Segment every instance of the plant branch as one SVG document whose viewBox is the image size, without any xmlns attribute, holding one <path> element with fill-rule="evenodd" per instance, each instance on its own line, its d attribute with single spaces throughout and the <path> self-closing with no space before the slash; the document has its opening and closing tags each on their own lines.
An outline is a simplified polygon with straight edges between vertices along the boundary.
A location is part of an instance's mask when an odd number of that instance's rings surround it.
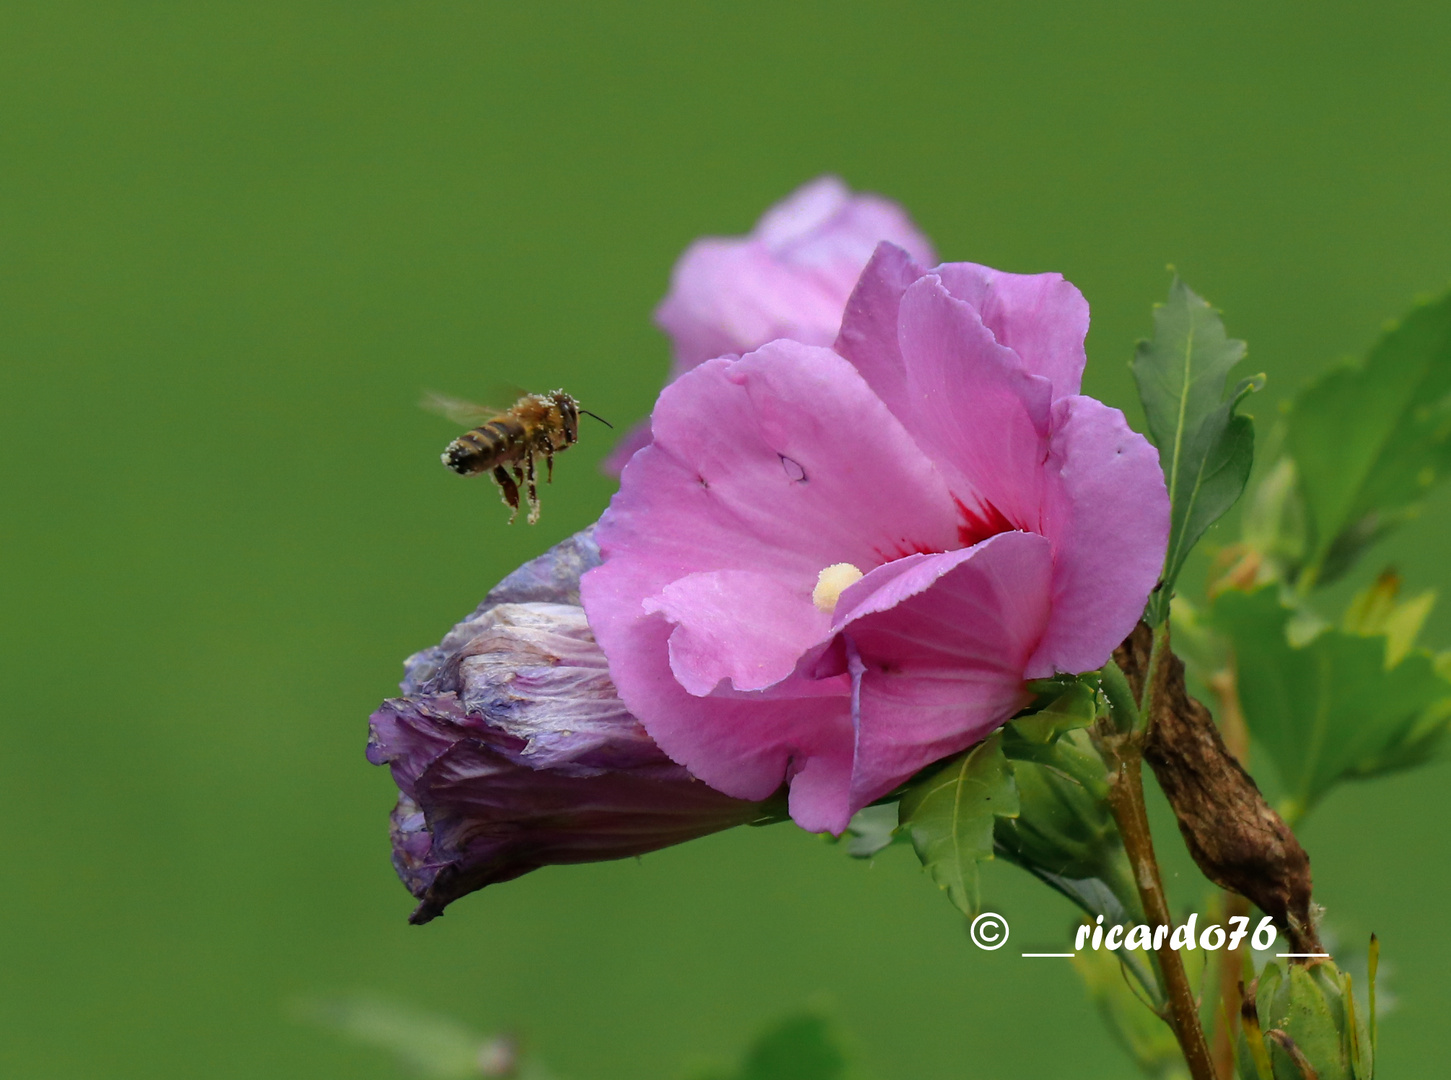
<svg viewBox="0 0 1451 1080">
<path fill-rule="evenodd" d="M 1109 704 L 1111 716 L 1119 732 L 1126 733 L 1139 729 L 1142 725 L 1138 704 L 1132 689 L 1122 671 L 1111 659 L 1099 672 L 1101 689 Z"/>
<path fill-rule="evenodd" d="M 1172 926 L 1172 919 L 1155 855 L 1143 796 L 1141 733 L 1122 735 L 1103 732 L 1100 738 L 1110 776 L 1108 803 L 1118 826 L 1131 865 L 1141 901 L 1150 925 Z M 1199 1017 L 1196 999 L 1179 955 L 1166 938 L 1157 955 L 1169 1005 L 1169 1021 L 1194 1080 L 1217 1080 Z"/>
<path fill-rule="evenodd" d="M 1147 673 L 1138 698 L 1139 708 L 1147 726 L 1151 726 L 1158 704 L 1157 695 L 1160 685 L 1158 675 L 1164 651 L 1167 645 L 1168 629 L 1168 621 L 1167 617 L 1159 625 L 1153 628 Z"/>
</svg>

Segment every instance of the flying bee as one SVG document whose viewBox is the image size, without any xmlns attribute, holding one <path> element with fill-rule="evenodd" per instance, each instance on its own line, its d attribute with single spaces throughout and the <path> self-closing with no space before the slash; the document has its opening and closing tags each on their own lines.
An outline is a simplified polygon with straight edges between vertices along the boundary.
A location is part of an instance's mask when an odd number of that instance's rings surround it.
<svg viewBox="0 0 1451 1080">
<path fill-rule="evenodd" d="M 560 389 L 548 394 L 523 394 L 510 408 L 502 412 L 434 394 L 424 398 L 424 406 L 462 424 L 474 423 L 478 425 L 451 442 L 442 455 L 443 464 L 463 476 L 490 473 L 511 513 L 510 524 L 516 519 L 520 503 L 520 486 L 525 488 L 529 510 L 527 520 L 534 525 L 540 514 L 536 475 L 536 458 L 542 455 L 546 463 L 546 482 L 552 482 L 553 457 L 578 441 L 579 414 L 583 413 L 612 426 L 592 412 L 580 408 L 575 398 Z"/>
</svg>

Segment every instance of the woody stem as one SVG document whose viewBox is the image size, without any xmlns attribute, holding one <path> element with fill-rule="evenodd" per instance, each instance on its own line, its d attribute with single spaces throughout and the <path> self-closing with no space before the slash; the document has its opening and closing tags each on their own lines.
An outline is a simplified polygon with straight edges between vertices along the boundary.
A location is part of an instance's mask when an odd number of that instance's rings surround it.
<svg viewBox="0 0 1451 1080">
<path fill-rule="evenodd" d="M 1108 804 L 1118 826 L 1133 872 L 1144 911 L 1151 925 L 1167 927 L 1173 925 L 1155 854 L 1143 795 L 1140 733 L 1126 736 L 1108 736 L 1105 740 L 1110 771 Z M 1194 1080 L 1217 1080 L 1200 1021 L 1192 988 L 1178 953 L 1167 938 L 1156 952 L 1170 1010 L 1169 1021 Z"/>
</svg>

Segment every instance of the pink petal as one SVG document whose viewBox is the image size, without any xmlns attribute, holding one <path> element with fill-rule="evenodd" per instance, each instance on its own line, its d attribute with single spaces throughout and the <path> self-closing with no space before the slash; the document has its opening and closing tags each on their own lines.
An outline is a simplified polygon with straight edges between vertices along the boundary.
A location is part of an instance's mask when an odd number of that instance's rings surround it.
<svg viewBox="0 0 1451 1080">
<path fill-rule="evenodd" d="M 982 528 L 1003 517 L 1015 528 L 1039 532 L 1042 468 L 1050 426 L 1052 386 L 1046 379 L 1029 373 L 1016 353 L 997 342 L 971 306 L 951 296 L 937 278 L 929 274 L 911 285 L 901 299 L 898 342 L 906 367 L 908 404 L 896 412 L 916 441 L 943 471 L 956 496 L 965 506 L 963 543 L 973 543 L 1001 527 Z"/>
<path fill-rule="evenodd" d="M 921 234 L 905 211 L 896 202 L 871 194 L 854 195 L 837 177 L 827 176 L 807 184 L 765 213 L 751 235 L 764 243 L 773 254 L 797 268 L 815 271 L 835 284 L 844 302 L 879 242 L 886 241 L 899 245 L 926 266 L 936 261 L 931 243 Z"/>
<path fill-rule="evenodd" d="M 974 307 L 997 341 L 1018 353 L 1028 371 L 1052 382 L 1054 399 L 1078 393 L 1086 360 L 1084 343 L 1089 326 L 1089 306 L 1078 289 L 1056 272 L 1032 275 L 1013 274 L 970 263 L 946 263 L 933 270 L 950 294 Z"/>
<path fill-rule="evenodd" d="M 817 345 L 828 345 L 835 337 L 849 287 L 783 263 L 759 240 L 702 239 L 693 243 L 675 266 L 670 293 L 656 310 L 655 321 L 674 341 L 676 376 L 707 359 L 749 351 L 780 337 Z"/>
<path fill-rule="evenodd" d="M 831 618 L 812 604 L 812 581 L 739 569 L 689 574 L 670 583 L 657 596 L 646 598 L 642 606 L 647 613 L 659 612 L 675 625 L 669 641 L 670 666 L 677 679 L 690 694 L 704 697 L 726 678 L 736 690 L 761 690 L 783 680 L 794 671 L 798 657 L 828 634 Z"/>
<path fill-rule="evenodd" d="M 848 300 L 834 350 L 851 361 L 875 392 L 896 415 L 906 415 L 910 410 L 906 373 L 897 333 L 901 298 L 911 284 L 923 276 L 923 271 L 907 251 L 892 243 L 884 241 L 877 246 Z"/>
<path fill-rule="evenodd" d="M 1043 530 L 1054 545 L 1053 615 L 1045 635 L 1027 668 L 1027 678 L 1042 678 L 1057 672 L 1083 672 L 1102 666 L 1140 618 L 1147 597 L 1158 578 L 1167 544 L 1170 508 L 1156 449 L 1142 436 L 1130 430 L 1121 412 L 1090 398 L 1077 396 L 1059 400 L 1054 407 L 1054 430 L 1047 459 Z"/>
<path fill-rule="evenodd" d="M 937 276 L 922 273 L 904 251 L 882 243 L 861 278 L 848 307 L 835 349 L 852 362 L 942 470 L 963 508 L 961 543 L 968 545 L 1007 528 L 1039 528 L 1040 470 L 1046 447 L 1053 388 L 1048 380 L 1031 372 L 1016 352 L 999 342 L 972 305 L 951 295 Z"/>
<path fill-rule="evenodd" d="M 751 237 L 761 241 L 773 252 L 778 252 L 809 238 L 848 208 L 852 199 L 852 192 L 839 177 L 826 175 L 804 184 L 765 212 L 751 232 Z"/>
<path fill-rule="evenodd" d="M 624 619 L 603 594 L 598 573 L 609 568 L 608 563 L 584 577 L 582 587 L 592 626 L 610 662 L 612 677 L 619 695 L 665 753 L 711 787 L 738 798 L 765 799 L 776 793 L 793 773 L 801 772 L 812 758 L 821 759 L 806 782 L 808 788 L 827 771 L 845 775 L 839 785 L 844 792 L 849 784 L 853 740 L 849 682 L 845 676 L 813 681 L 789 680 L 770 693 L 719 692 L 707 697 L 694 697 L 677 681 L 668 657 L 672 626 L 659 614 Z M 810 829 L 824 828 L 806 810 L 797 822 Z M 801 697 L 788 696 L 790 687 L 800 688 Z"/>
<path fill-rule="evenodd" d="M 697 571 L 766 569 L 803 585 L 809 594 L 821 568 L 844 561 L 865 570 L 910 552 L 957 547 L 953 504 L 941 477 L 848 362 L 828 350 L 781 341 L 737 361 L 710 360 L 665 389 L 653 415 L 654 443 L 633 457 L 596 535 L 608 562 L 585 579 L 610 578 L 628 566 L 649 568 L 652 583 L 631 602 L 655 595 L 671 581 Z"/>
<path fill-rule="evenodd" d="M 1048 623 L 1053 560 L 1048 540 L 1038 535 L 1010 531 L 965 550 L 901 560 L 912 565 L 875 587 L 870 575 L 843 594 L 840 605 L 852 604 L 846 620 L 837 620 L 862 659 L 857 743 L 849 804 L 851 813 L 886 793 L 926 765 L 974 744 L 1030 700 L 1024 686 L 1024 669 Z"/>
<path fill-rule="evenodd" d="M 837 699 L 839 737 L 818 742 L 814 752 L 799 763 L 799 770 L 791 777 L 788 805 L 790 815 L 797 825 L 810 832 L 828 832 L 838 836 L 843 832 L 852 813 L 850 798 L 854 746 L 849 699 Z"/>
</svg>

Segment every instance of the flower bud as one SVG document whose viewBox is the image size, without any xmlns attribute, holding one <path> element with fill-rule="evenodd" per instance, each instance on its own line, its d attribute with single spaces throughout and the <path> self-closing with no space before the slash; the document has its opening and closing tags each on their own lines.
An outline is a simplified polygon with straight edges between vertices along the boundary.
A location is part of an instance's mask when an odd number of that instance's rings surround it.
<svg viewBox="0 0 1451 1080">
<path fill-rule="evenodd" d="M 453 628 L 438 646 L 409 658 L 402 696 L 385 702 L 371 718 L 369 761 L 390 766 L 401 795 L 392 816 L 393 862 L 404 883 L 421 902 L 409 921 L 428 922 L 459 896 L 546 865 L 630 857 L 764 817 L 762 804 L 733 799 L 709 787 L 667 758 L 619 701 L 600 650 L 577 602 L 578 575 L 599 557 L 588 531 L 568 540 L 504 579 L 473 615 Z"/>
<path fill-rule="evenodd" d="M 1142 906 L 1118 829 L 1104 801 L 1107 788 L 1106 769 L 1085 731 L 1070 731 L 1058 737 L 1052 745 L 1031 748 L 1010 725 L 1009 748 L 1021 807 L 1017 818 L 998 818 L 993 837 L 1000 853 L 1061 892 L 1091 914 L 1105 914 L 1111 923 L 1144 922 Z"/>
<path fill-rule="evenodd" d="M 1312 1076 L 1322 1080 L 1366 1080 L 1373 1074 L 1373 1051 L 1364 1016 L 1359 1014 L 1351 990 L 1351 979 L 1327 959 L 1309 964 L 1274 962 L 1267 966 L 1246 995 L 1240 1045 L 1240 1076 L 1246 1080 L 1258 1080 L 1266 1062 L 1274 1080 L 1301 1080 Z"/>
</svg>

